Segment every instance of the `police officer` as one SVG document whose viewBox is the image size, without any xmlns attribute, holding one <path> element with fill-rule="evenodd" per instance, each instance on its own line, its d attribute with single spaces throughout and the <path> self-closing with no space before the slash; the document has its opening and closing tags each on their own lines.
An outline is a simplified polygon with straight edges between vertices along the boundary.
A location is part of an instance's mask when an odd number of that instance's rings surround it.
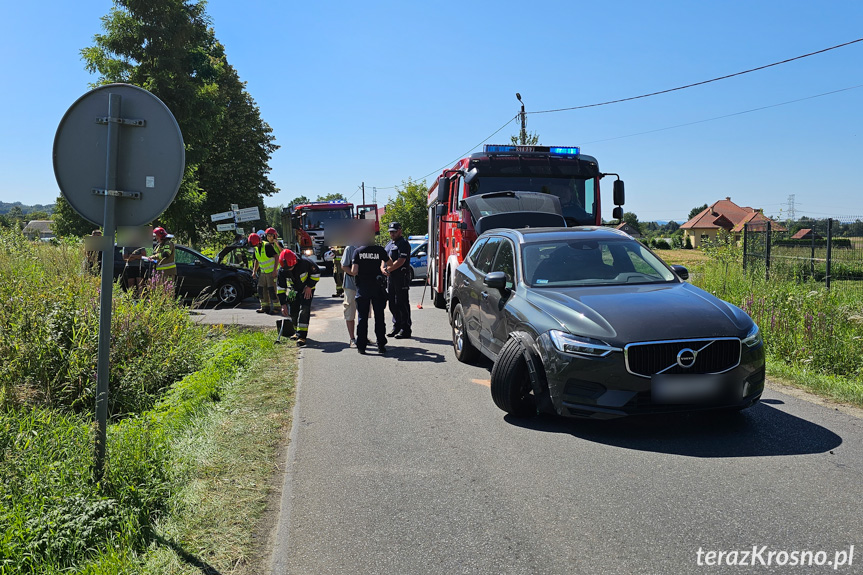
<svg viewBox="0 0 863 575">
<path fill-rule="evenodd" d="M 353 255 L 351 270 L 350 274 L 354 277 L 357 289 L 356 300 L 358 315 L 356 341 L 356 346 L 360 354 L 365 354 L 368 343 L 368 328 L 369 310 L 373 307 L 378 351 L 382 354 L 386 353 L 386 330 L 384 316 L 384 311 L 387 301 L 385 285 L 384 267 L 393 264 L 384 248 L 378 245 L 371 244 L 357 248 Z"/>
<path fill-rule="evenodd" d="M 410 338 L 412 334 L 411 329 L 412 325 L 408 297 L 410 284 L 409 261 L 411 249 L 409 242 L 403 237 L 402 227 L 399 222 L 391 222 L 388 229 L 391 238 L 385 249 L 392 263 L 387 265 L 385 273 L 388 277 L 388 294 L 390 311 L 393 315 L 393 329 L 388 335 L 399 339 Z"/>
</svg>

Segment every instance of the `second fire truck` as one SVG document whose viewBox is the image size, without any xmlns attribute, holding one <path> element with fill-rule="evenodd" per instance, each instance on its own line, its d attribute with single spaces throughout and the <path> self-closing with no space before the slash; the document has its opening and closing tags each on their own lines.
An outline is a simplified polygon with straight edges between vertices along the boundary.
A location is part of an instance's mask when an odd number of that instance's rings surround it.
<svg viewBox="0 0 863 575">
<path fill-rule="evenodd" d="M 429 261 L 428 275 L 435 306 L 441 308 L 447 306 L 454 269 L 461 263 L 477 237 L 476 222 L 494 211 L 496 204 L 506 211 L 512 210 L 512 198 L 518 192 L 538 192 L 555 195 L 559 201 L 559 209 L 567 226 L 602 225 L 599 181 L 606 176 L 615 176 L 613 195 L 614 208 L 613 217 L 619 220 L 623 217 L 624 186 L 618 175 L 600 172 L 596 158 L 581 153 L 578 147 L 511 145 L 485 145 L 483 151 L 461 159 L 451 169 L 445 170 L 428 191 Z M 481 202 L 465 200 L 482 195 Z"/>
<path fill-rule="evenodd" d="M 295 241 L 294 234 L 296 229 L 301 229 L 308 233 L 312 240 L 314 246 L 296 252 L 306 259 L 312 260 L 327 273 L 332 273 L 332 261 L 325 261 L 324 254 L 332 247 L 325 244 L 325 232 L 328 228 L 333 229 L 346 222 L 353 219 L 375 219 L 375 232 L 379 231 L 377 208 L 375 204 L 354 205 L 343 200 L 323 202 L 311 202 L 283 208 L 282 215 L 283 232 L 287 238 L 287 242 L 293 245 Z"/>
</svg>

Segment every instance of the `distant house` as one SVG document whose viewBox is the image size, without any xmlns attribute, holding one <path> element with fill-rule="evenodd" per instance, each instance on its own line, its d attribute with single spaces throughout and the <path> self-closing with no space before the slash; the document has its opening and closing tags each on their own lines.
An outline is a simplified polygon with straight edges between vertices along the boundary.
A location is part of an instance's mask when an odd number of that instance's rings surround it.
<svg viewBox="0 0 863 575">
<path fill-rule="evenodd" d="M 732 202 L 730 196 L 724 199 L 717 201 L 688 221 L 679 227 L 684 230 L 684 243 L 688 237 L 692 247 L 697 248 L 707 241 L 715 240 L 722 230 L 737 242 L 742 238 L 745 225 L 765 227 L 770 220 L 772 229 L 778 231 L 785 231 L 784 227 L 764 216 L 761 210 L 757 210 L 750 207 L 742 207 Z"/>
<path fill-rule="evenodd" d="M 791 239 L 799 240 L 812 239 L 820 239 L 821 235 L 811 229 L 802 229 L 793 235 Z"/>
<path fill-rule="evenodd" d="M 638 229 L 635 228 L 626 222 L 623 222 L 615 227 L 615 229 L 622 231 L 628 234 L 634 238 L 641 238 L 642 236 Z"/>
<path fill-rule="evenodd" d="M 22 231 L 25 236 L 32 240 L 37 240 L 53 238 L 54 234 L 51 228 L 53 221 L 51 220 L 32 220 L 26 225 Z"/>
</svg>

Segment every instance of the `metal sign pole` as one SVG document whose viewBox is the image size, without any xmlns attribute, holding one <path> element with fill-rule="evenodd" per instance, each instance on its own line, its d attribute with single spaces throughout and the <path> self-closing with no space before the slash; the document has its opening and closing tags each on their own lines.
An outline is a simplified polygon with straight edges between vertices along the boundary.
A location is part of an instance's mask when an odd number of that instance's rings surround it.
<svg viewBox="0 0 863 575">
<path fill-rule="evenodd" d="M 114 255 L 114 240 L 116 232 L 115 211 L 115 196 L 111 193 L 117 189 L 117 154 L 119 143 L 119 133 L 120 125 L 112 120 L 121 117 L 121 95 L 111 93 L 109 97 L 108 106 L 107 141 L 105 181 L 104 230 L 103 235 L 101 281 L 99 338 L 98 345 L 96 412 L 97 427 L 94 475 L 97 481 L 103 477 L 106 451 L 106 440 L 109 382 L 109 370 L 112 306 Z"/>
</svg>

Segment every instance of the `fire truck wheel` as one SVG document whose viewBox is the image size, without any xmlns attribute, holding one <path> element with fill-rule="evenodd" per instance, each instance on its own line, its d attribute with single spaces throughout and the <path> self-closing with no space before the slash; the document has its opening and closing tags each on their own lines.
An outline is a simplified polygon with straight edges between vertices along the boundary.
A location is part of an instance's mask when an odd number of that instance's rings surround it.
<svg viewBox="0 0 863 575">
<path fill-rule="evenodd" d="M 464 314 L 460 303 L 455 306 L 453 313 L 452 330 L 452 337 L 453 345 L 456 357 L 460 362 L 466 363 L 470 363 L 476 358 L 479 353 L 477 349 L 470 341 L 465 329 Z"/>
<path fill-rule="evenodd" d="M 436 308 L 441 309 L 446 309 L 446 302 L 444 294 L 434 292 L 433 299 L 433 303 Z"/>
<path fill-rule="evenodd" d="M 503 346 L 497 359 L 492 367 L 490 384 L 492 397 L 495 404 L 502 410 L 513 415 L 526 417 L 537 415 L 536 403 L 533 395 L 526 361 L 524 357 L 524 347 L 520 341 L 511 337 Z"/>
</svg>

